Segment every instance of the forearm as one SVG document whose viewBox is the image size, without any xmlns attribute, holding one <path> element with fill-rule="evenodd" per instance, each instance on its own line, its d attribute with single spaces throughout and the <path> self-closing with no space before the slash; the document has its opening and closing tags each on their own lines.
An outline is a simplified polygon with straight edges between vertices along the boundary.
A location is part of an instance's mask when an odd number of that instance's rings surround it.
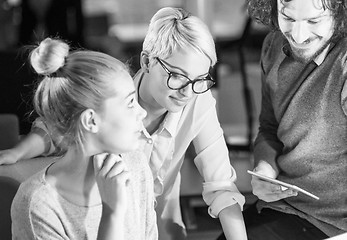
<svg viewBox="0 0 347 240">
<path fill-rule="evenodd" d="M 44 153 L 45 149 L 45 143 L 44 138 L 43 138 L 39 135 L 35 133 L 30 133 L 25 137 L 15 146 L 13 150 L 18 154 L 18 160 L 25 159 L 29 159 L 40 155 Z"/>
<path fill-rule="evenodd" d="M 109 209 L 108 210 L 107 205 L 103 204 L 103 211 L 98 231 L 98 235 L 97 240 L 106 240 L 111 239 L 124 240 L 124 214 L 111 213 Z"/>
<path fill-rule="evenodd" d="M 240 206 L 237 204 L 235 204 L 223 209 L 219 214 L 219 218 L 223 229 L 224 234 L 227 240 L 236 240 L 247 239 L 247 236 L 244 222 Z"/>
</svg>

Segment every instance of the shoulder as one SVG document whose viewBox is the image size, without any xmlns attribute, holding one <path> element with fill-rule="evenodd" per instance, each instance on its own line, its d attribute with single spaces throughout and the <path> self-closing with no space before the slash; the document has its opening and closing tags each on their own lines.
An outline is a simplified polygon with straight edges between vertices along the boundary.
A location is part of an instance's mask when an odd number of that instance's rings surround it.
<svg viewBox="0 0 347 240">
<path fill-rule="evenodd" d="M 22 212 L 41 211 L 45 208 L 45 206 L 54 204 L 55 201 L 51 201 L 54 195 L 48 186 L 44 178 L 46 168 L 31 177 L 21 184 L 13 201 L 12 208 L 17 211 L 21 214 Z"/>
<path fill-rule="evenodd" d="M 265 38 L 263 42 L 261 54 L 261 66 L 264 72 L 267 72 L 269 68 L 273 65 L 276 60 L 279 59 L 284 56 L 283 50 L 284 46 L 285 46 L 287 41 L 283 35 L 280 31 L 271 31 Z"/>
<path fill-rule="evenodd" d="M 17 196 L 23 196 L 24 198 L 28 198 L 30 199 L 36 195 L 38 191 L 41 191 L 46 188 L 45 187 L 46 184 L 44 180 L 44 176 L 46 168 L 45 169 L 38 172 L 29 178 L 21 184 L 17 193 Z"/>
<path fill-rule="evenodd" d="M 37 222 L 42 222 L 43 219 L 49 218 L 52 207 L 56 201 L 52 200 L 52 194 L 47 187 L 43 179 L 43 176 L 46 170 L 42 170 L 36 174 L 31 177 L 21 184 L 13 200 L 11 208 L 11 215 L 13 232 L 17 235 L 22 233 L 25 235 L 30 234 L 34 234 L 33 229 L 33 225 Z"/>
<path fill-rule="evenodd" d="M 281 32 L 279 31 L 270 31 L 266 36 L 263 42 L 263 43 L 262 47 L 265 52 L 273 48 L 274 47 L 282 48 L 285 42 L 285 38 Z"/>
</svg>

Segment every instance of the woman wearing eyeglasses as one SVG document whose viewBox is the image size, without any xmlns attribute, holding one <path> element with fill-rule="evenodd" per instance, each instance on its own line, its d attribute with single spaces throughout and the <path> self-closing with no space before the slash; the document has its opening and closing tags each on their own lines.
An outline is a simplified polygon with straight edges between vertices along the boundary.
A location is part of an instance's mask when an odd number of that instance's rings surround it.
<svg viewBox="0 0 347 240">
<path fill-rule="evenodd" d="M 216 113 L 215 102 L 210 90 L 214 83 L 209 73 L 210 68 L 217 62 L 214 41 L 206 25 L 198 18 L 181 9 L 173 8 L 163 8 L 156 13 L 151 20 L 147 34 L 144 41 L 140 59 L 141 68 L 134 78 L 135 86 L 139 103 L 148 113 L 144 121 L 145 128 L 142 134 L 141 150 L 147 155 L 154 179 L 154 191 L 156 198 L 156 208 L 159 233 L 159 239 L 184 239 L 185 229 L 181 216 L 179 199 L 180 189 L 180 169 L 183 163 L 185 153 L 190 143 L 193 143 L 196 154 L 194 162 L 204 180 L 202 194 L 211 216 L 219 218 L 227 239 L 247 239 L 241 211 L 245 200 L 238 190 L 235 184 L 236 174 L 230 163 L 228 151 Z M 42 128 L 35 137 L 43 139 Z M 27 156 L 31 153 L 22 151 L 21 156 Z"/>
</svg>

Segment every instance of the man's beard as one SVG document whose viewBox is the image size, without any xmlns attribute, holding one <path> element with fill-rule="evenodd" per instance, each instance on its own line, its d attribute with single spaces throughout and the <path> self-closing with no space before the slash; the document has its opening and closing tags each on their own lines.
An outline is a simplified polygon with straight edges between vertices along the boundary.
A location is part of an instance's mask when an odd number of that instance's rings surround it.
<svg viewBox="0 0 347 240">
<path fill-rule="evenodd" d="M 295 60 L 305 64 L 317 58 L 328 46 L 332 41 L 332 38 L 331 38 L 327 41 L 311 56 L 305 56 L 305 51 L 301 50 L 293 49 L 291 44 L 289 43 L 288 39 L 291 36 L 284 34 L 286 42 L 290 47 L 289 49 L 292 56 Z"/>
</svg>

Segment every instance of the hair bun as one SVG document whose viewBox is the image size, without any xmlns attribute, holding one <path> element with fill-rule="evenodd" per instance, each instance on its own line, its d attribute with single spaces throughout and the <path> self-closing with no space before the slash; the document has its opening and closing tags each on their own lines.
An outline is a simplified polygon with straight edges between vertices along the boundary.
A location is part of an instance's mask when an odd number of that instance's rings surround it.
<svg viewBox="0 0 347 240">
<path fill-rule="evenodd" d="M 192 14 L 188 11 L 182 8 L 178 8 L 179 12 L 180 12 L 180 16 L 177 18 L 175 19 L 180 20 L 184 20 L 190 17 L 191 15 Z"/>
<path fill-rule="evenodd" d="M 57 70 L 65 65 L 65 60 L 68 55 L 69 51 L 69 45 L 61 40 L 47 38 L 41 42 L 40 45 L 33 50 L 30 55 L 30 61 L 32 66 L 38 74 L 49 75 L 57 71 Z"/>
</svg>

